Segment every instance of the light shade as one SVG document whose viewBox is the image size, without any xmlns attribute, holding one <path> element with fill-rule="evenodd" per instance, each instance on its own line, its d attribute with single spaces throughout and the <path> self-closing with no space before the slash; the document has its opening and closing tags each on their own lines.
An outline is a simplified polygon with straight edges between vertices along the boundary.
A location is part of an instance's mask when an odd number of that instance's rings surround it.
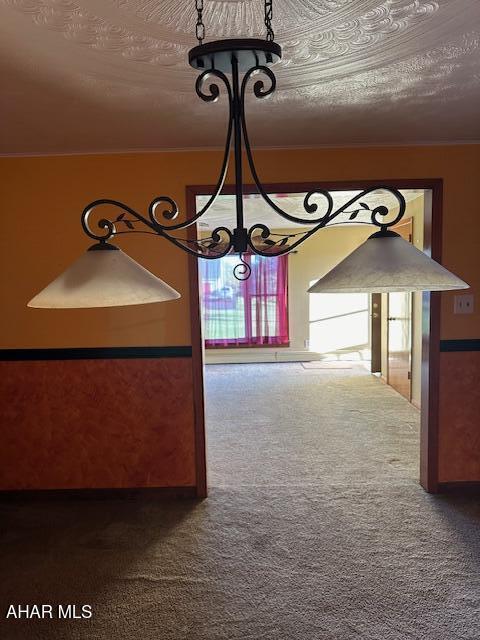
<svg viewBox="0 0 480 640">
<path fill-rule="evenodd" d="M 180 294 L 113 245 L 104 242 L 93 246 L 50 284 L 46 287 L 28 303 L 28 307 L 41 308 L 81 308 L 123 306 L 167 301 L 179 298 Z"/>
<path fill-rule="evenodd" d="M 469 285 L 392 231 L 381 231 L 374 234 L 329 272 L 308 289 L 309 293 L 337 292 L 344 293 L 354 292 L 375 293 L 403 291 L 436 291 L 468 288 Z"/>
</svg>

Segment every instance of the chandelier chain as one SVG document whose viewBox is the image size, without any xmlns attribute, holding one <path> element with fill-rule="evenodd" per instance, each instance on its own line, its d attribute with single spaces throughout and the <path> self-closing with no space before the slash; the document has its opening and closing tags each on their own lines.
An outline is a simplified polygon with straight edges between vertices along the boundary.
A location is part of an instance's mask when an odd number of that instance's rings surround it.
<svg viewBox="0 0 480 640">
<path fill-rule="evenodd" d="M 205 38 L 205 26 L 203 22 L 203 14 L 204 4 L 203 0 L 195 0 L 195 4 L 197 13 L 196 32 L 196 37 L 200 46 Z"/>
<path fill-rule="evenodd" d="M 196 38 L 201 46 L 206 34 L 205 27 L 203 20 L 204 0 L 195 0 L 195 5 L 197 14 L 196 29 Z M 272 27 L 273 9 L 273 0 L 265 0 L 264 7 L 264 22 L 267 30 L 266 41 L 274 41 L 274 32 Z"/>
<path fill-rule="evenodd" d="M 267 33 L 266 40 L 269 41 L 274 41 L 274 33 L 271 22 L 273 17 L 273 0 L 265 0 L 265 16 L 264 21 L 267 29 Z"/>
</svg>

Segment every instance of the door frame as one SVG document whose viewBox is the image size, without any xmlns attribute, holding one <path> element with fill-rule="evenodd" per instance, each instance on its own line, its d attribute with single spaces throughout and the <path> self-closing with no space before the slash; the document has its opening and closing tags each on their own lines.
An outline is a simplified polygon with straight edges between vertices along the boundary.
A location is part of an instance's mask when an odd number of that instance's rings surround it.
<svg viewBox="0 0 480 640">
<path fill-rule="evenodd" d="M 420 484 L 429 493 L 439 492 L 438 468 L 439 408 L 440 326 L 440 292 L 424 292 L 422 299 L 422 392 L 420 438 Z M 332 190 L 361 190 L 380 185 L 397 189 L 423 189 L 427 190 L 424 220 L 424 252 L 440 263 L 442 254 L 443 178 L 406 178 L 402 179 L 390 179 L 311 182 L 285 182 L 264 184 L 265 191 L 272 193 L 303 193 L 319 189 Z M 205 418 L 204 383 L 203 369 L 204 365 L 199 280 L 197 258 L 189 255 L 189 285 L 194 403 L 195 426 L 196 494 L 200 499 L 206 497 L 208 492 L 207 481 Z M 215 185 L 188 185 L 186 189 L 186 214 L 188 219 L 196 214 L 196 196 L 213 194 Z M 246 184 L 243 193 L 250 194 L 259 192 L 254 184 Z M 235 193 L 233 185 L 223 185 L 222 194 L 231 195 Z M 188 231 L 190 239 L 196 238 L 196 225 L 192 225 Z"/>
</svg>

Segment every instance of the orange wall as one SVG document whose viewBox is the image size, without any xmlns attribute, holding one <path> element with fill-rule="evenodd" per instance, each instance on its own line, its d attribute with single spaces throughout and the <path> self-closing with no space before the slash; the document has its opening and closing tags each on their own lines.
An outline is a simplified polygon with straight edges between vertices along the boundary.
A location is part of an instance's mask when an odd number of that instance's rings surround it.
<svg viewBox="0 0 480 640">
<path fill-rule="evenodd" d="M 171 195 L 183 209 L 185 186 L 189 184 L 209 184 L 215 181 L 221 154 L 215 150 L 165 153 L 22 158 L 0 158 L 1 192 L 0 203 L 4 222 L 0 242 L 2 313 L 0 319 L 0 347 L 106 346 L 190 344 L 188 298 L 168 304 L 105 310 L 50 311 L 26 309 L 25 302 L 54 277 L 90 244 L 79 226 L 80 213 L 88 201 L 101 197 L 116 197 L 144 213 L 151 198 L 156 195 Z M 444 264 L 466 279 L 477 293 L 480 289 L 479 236 L 469 230 L 477 222 L 480 145 L 459 146 L 257 151 L 259 172 L 265 182 L 436 177 L 444 177 Z M 123 238 L 118 242 L 128 253 L 169 282 L 183 294 L 188 292 L 186 259 L 165 240 L 140 235 Z M 454 316 L 452 294 L 445 293 L 442 306 L 442 338 L 474 338 L 480 335 L 480 304 L 473 315 Z"/>
<path fill-rule="evenodd" d="M 169 172 L 158 158 L 142 156 L 98 156 L 94 157 L 69 157 L 0 159 L 0 167 L 4 174 L 1 200 L 2 212 L 8 226 L 8 233 L 2 233 L 0 246 L 2 278 L 1 286 L 2 298 L 6 302 L 1 320 L 0 347 L 74 347 L 162 345 L 190 345 L 188 295 L 178 301 L 155 305 L 92 310 L 47 310 L 29 309 L 25 305 L 30 298 L 64 269 L 93 242 L 83 234 L 80 225 L 80 213 L 89 201 L 104 196 L 117 197 L 144 211 L 150 197 L 161 189 L 159 176 L 164 176 L 169 188 L 175 188 L 175 171 Z M 161 276 L 184 295 L 188 293 L 188 277 L 186 261 L 178 256 L 178 251 L 168 243 L 149 236 L 139 235 L 120 243 L 132 257 L 139 259 L 143 265 Z M 182 203 L 184 187 L 179 185 L 176 189 Z"/>
<path fill-rule="evenodd" d="M 157 195 L 170 195 L 183 207 L 185 186 L 191 184 L 212 184 L 215 180 L 221 157 L 217 150 L 160 153 L 28 158 L 0 158 L 2 229 L 0 251 L 2 313 L 0 317 L 0 348 L 190 345 L 191 341 L 189 319 L 187 258 L 167 241 L 147 236 L 125 237 L 118 242 L 129 254 L 178 289 L 184 296 L 181 300 L 165 304 L 105 310 L 33 310 L 26 307 L 26 302 L 86 248 L 90 242 L 82 233 L 79 222 L 80 213 L 86 203 L 99 197 L 115 197 L 145 213 L 150 199 Z M 479 181 L 480 145 L 450 146 L 259 151 L 256 155 L 259 172 L 264 182 L 296 182 L 401 178 L 444 178 L 443 263 L 472 285 L 474 294 L 478 296 L 480 285 L 477 185 Z M 441 339 L 480 338 L 480 305 L 477 299 L 475 314 L 453 316 L 453 295 L 445 292 L 442 297 Z M 183 440 L 193 443 L 193 420 L 181 426 Z M 59 414 L 54 428 L 59 439 L 68 425 Z M 111 409 L 98 404 L 96 416 L 99 431 L 105 412 Z M 455 480 L 455 471 L 449 472 L 448 463 L 442 467 L 445 480 Z M 471 426 L 456 426 L 456 435 L 467 437 Z M 171 465 L 190 464 L 179 455 Z M 472 380 L 465 380 L 464 393 L 468 395 Z M 144 437 L 156 439 L 154 428 Z M 441 428 L 447 433 L 450 425 L 442 421 Z M 165 450 L 162 455 L 175 457 L 176 453 Z M 143 468 L 140 472 L 147 476 L 152 470 Z M 164 391 L 166 402 L 170 392 L 167 385 Z M 160 453 L 155 464 L 163 464 Z M 21 435 L 28 440 L 28 431 Z M 440 442 L 450 442 L 445 436 Z"/>
</svg>

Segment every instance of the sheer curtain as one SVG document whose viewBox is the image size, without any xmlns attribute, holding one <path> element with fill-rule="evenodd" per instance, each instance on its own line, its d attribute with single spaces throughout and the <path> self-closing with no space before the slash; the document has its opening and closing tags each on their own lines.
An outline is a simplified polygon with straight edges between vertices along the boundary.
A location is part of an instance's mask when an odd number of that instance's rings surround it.
<svg viewBox="0 0 480 640">
<path fill-rule="evenodd" d="M 216 260 L 200 260 L 200 272 L 205 344 L 206 348 L 270 345 L 288 345 L 288 291 L 287 256 L 268 257 L 246 254 L 244 258 L 251 268 L 251 277 L 247 280 L 238 282 L 233 275 L 233 269 L 238 262 L 238 256 L 229 256 Z"/>
</svg>

